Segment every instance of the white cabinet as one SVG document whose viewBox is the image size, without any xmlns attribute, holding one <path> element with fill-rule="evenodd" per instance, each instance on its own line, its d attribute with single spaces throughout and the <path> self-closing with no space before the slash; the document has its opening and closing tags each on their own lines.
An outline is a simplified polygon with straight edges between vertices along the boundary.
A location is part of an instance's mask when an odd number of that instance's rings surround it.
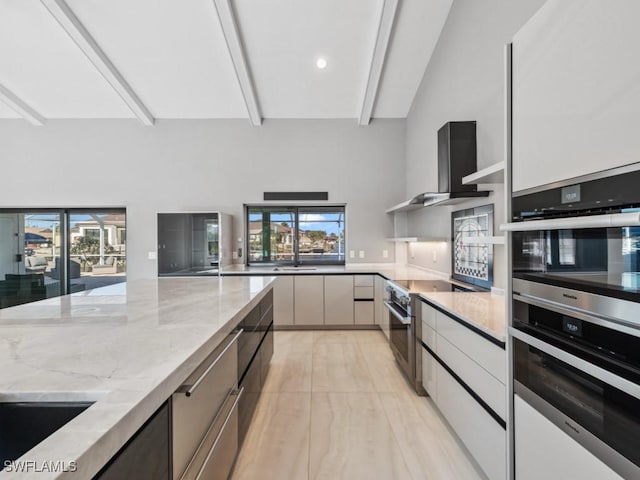
<svg viewBox="0 0 640 480">
<path fill-rule="evenodd" d="M 433 352 L 437 351 L 436 340 L 436 332 L 423 318 L 422 323 L 422 333 L 421 337 L 423 343 L 429 347 Z"/>
<path fill-rule="evenodd" d="M 490 374 L 470 357 L 439 334 L 436 334 L 436 352 L 443 362 L 448 366 L 477 394 L 504 420 L 506 417 L 506 386 Z M 502 350 L 503 360 L 506 352 Z"/>
<path fill-rule="evenodd" d="M 506 352 L 491 341 L 423 301 L 420 306 L 421 326 L 421 340 L 433 353 L 422 346 L 422 385 L 434 401 L 443 415 L 490 479 L 506 479 L 507 466 L 506 455 L 506 431 L 503 426 L 506 415 Z M 449 371 L 455 372 L 455 378 Z"/>
<path fill-rule="evenodd" d="M 389 315 L 384 305 L 384 301 L 386 289 L 386 283 L 385 279 L 379 276 L 375 276 L 374 280 L 375 296 L 375 323 L 377 323 L 387 338 L 389 338 Z"/>
<path fill-rule="evenodd" d="M 278 276 L 274 283 L 274 303 L 273 307 L 274 311 L 274 325 L 278 326 L 283 325 L 294 325 L 294 276 Z"/>
<path fill-rule="evenodd" d="M 332 276 L 324 276 L 324 323 L 327 325 L 354 325 L 354 298 L 353 294 L 354 284 L 354 277 L 351 275 L 334 275 Z"/>
<path fill-rule="evenodd" d="M 374 287 L 374 275 L 355 275 L 354 278 L 354 286 L 357 287 Z"/>
<path fill-rule="evenodd" d="M 491 480 L 499 480 L 506 479 L 506 432 L 480 405 L 439 363 L 436 377 L 437 389 L 435 399 L 437 406 L 483 470 Z M 550 476 L 541 478 L 580 478 L 578 477 L 567 477 Z"/>
<path fill-rule="evenodd" d="M 386 282 L 377 275 L 300 275 L 278 275 L 274 287 L 274 325 L 287 327 L 294 326 L 315 326 L 322 325 L 335 326 L 372 325 L 379 324 L 382 330 L 389 336 L 388 315 L 383 303 Z"/>
<path fill-rule="evenodd" d="M 512 168 L 513 190 L 517 191 L 614 167 L 637 162 L 640 149 L 640 91 L 638 84 L 640 65 L 638 61 L 640 3 L 636 0 L 589 1 L 581 0 L 548 0 L 513 38 L 513 161 Z"/>
<path fill-rule="evenodd" d="M 373 325 L 375 313 L 374 312 L 374 301 L 367 300 L 363 301 L 354 301 L 354 323 L 357 325 Z"/>
<path fill-rule="evenodd" d="M 423 387 L 432 398 L 435 401 L 437 397 L 437 362 L 431 354 L 422 346 L 422 377 Z"/>
<path fill-rule="evenodd" d="M 432 307 L 424 302 L 421 302 L 421 317 L 422 321 L 428 325 L 431 329 L 436 329 L 436 316 L 438 312 Z M 431 347 L 434 348 L 436 347 Z"/>
<path fill-rule="evenodd" d="M 299 275 L 294 277 L 294 325 L 324 325 L 324 277 L 320 275 Z"/>
<path fill-rule="evenodd" d="M 374 299 L 374 286 L 356 286 L 353 290 L 353 299 Z"/>
<path fill-rule="evenodd" d="M 599 480 L 621 480 L 620 476 L 551 422 L 517 395 L 514 397 L 515 457 L 515 480 L 562 479 Z"/>
<path fill-rule="evenodd" d="M 499 347 L 463 325 L 445 315 L 440 312 L 436 312 L 437 325 L 437 329 L 438 334 L 444 337 L 502 383 L 506 385 L 506 354 L 504 349 Z"/>
</svg>

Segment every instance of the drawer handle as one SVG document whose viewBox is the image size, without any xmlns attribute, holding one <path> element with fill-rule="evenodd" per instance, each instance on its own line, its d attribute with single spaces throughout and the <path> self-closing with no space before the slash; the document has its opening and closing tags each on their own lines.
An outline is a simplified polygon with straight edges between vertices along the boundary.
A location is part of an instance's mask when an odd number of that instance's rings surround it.
<svg viewBox="0 0 640 480">
<path fill-rule="evenodd" d="M 392 304 L 386 301 L 385 300 L 384 305 L 389 311 L 395 317 L 404 325 L 411 325 L 411 317 L 405 317 L 399 314 L 392 305 Z"/>
<path fill-rule="evenodd" d="M 179 480 L 198 480 L 201 476 L 206 465 L 218 445 L 227 425 L 233 414 L 244 391 L 244 387 L 238 390 L 231 390 L 228 394 L 223 404 L 215 416 L 202 440 L 193 455 L 183 474 L 179 478 Z M 224 413 L 228 413 L 221 425 L 219 420 Z M 230 408 L 226 408 L 233 396 L 235 398 Z M 204 460 L 201 456 L 205 455 Z M 206 448 L 206 455 L 204 453 Z"/>
<path fill-rule="evenodd" d="M 640 217 L 638 213 L 618 213 L 616 214 L 609 214 L 575 217 L 525 221 L 502 224 L 499 226 L 500 231 L 512 232 L 521 231 L 556 230 L 587 228 L 602 228 L 625 227 L 636 226 L 640 225 Z"/>
<path fill-rule="evenodd" d="M 216 365 L 225 354 L 228 350 L 238 339 L 243 332 L 243 329 L 241 328 L 220 354 L 216 358 L 209 366 L 201 376 L 191 385 L 184 385 L 180 390 L 185 390 L 185 394 L 188 398 L 193 394 L 205 378 Z"/>
<path fill-rule="evenodd" d="M 200 470 L 196 476 L 196 480 L 200 480 L 204 467 L 206 466 L 217 447 L 221 439 L 232 416 L 238 405 L 240 399 L 244 391 L 244 387 L 243 387 L 231 394 L 236 396 L 233 404 L 218 433 L 216 438 L 203 463 Z"/>
</svg>

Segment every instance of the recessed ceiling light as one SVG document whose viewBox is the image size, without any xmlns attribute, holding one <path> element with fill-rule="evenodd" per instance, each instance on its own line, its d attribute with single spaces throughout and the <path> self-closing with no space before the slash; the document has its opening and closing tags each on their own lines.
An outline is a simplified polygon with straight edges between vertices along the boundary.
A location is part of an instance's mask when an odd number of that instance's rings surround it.
<svg viewBox="0 0 640 480">
<path fill-rule="evenodd" d="M 318 69 L 325 69 L 327 66 L 327 60 L 324 58 L 321 57 L 316 60 L 316 65 Z"/>
</svg>

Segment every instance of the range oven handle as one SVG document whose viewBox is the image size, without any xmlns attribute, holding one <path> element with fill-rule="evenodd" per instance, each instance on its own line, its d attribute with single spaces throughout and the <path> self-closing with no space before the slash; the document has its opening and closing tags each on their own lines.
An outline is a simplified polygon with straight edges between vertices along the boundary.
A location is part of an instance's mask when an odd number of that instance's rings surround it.
<svg viewBox="0 0 640 480">
<path fill-rule="evenodd" d="M 609 371 L 573 355 L 565 351 L 547 343 L 513 327 L 509 327 L 509 332 L 511 336 L 575 368 L 632 396 L 636 398 L 640 399 L 640 385 L 634 383 L 616 375 Z"/>
<path fill-rule="evenodd" d="M 640 226 L 640 213 L 636 212 L 611 214 L 586 216 L 536 220 L 508 223 L 499 225 L 500 231 L 508 232 L 523 231 L 556 230 L 575 229 L 598 228 L 627 227 Z"/>
<path fill-rule="evenodd" d="M 392 314 L 404 325 L 411 325 L 411 317 L 405 317 L 399 314 L 393 306 L 392 304 L 387 301 L 383 301 L 385 306 L 390 312 Z"/>
</svg>

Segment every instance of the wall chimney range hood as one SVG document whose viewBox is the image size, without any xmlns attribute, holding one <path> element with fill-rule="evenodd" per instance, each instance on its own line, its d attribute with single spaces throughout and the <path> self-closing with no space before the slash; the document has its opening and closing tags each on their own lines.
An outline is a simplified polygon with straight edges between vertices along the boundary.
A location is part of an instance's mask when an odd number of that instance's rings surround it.
<svg viewBox="0 0 640 480">
<path fill-rule="evenodd" d="M 438 130 L 438 192 L 429 192 L 420 194 L 387 210 L 387 213 L 412 210 L 424 207 L 451 205 L 462 202 L 471 198 L 484 197 L 489 195 L 490 191 L 477 191 L 477 186 L 473 184 L 467 185 L 462 184 L 462 178 L 473 173 L 477 170 L 476 121 L 461 121 L 459 122 L 448 122 Z"/>
</svg>

